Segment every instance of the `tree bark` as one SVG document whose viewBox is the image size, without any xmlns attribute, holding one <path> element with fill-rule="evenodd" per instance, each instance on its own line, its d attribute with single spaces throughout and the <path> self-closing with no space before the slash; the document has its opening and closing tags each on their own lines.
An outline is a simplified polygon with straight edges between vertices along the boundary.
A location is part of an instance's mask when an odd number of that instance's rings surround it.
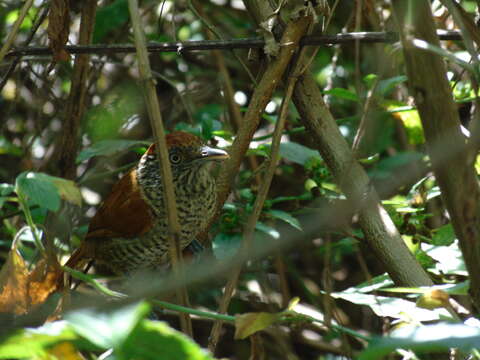
<svg viewBox="0 0 480 360">
<path fill-rule="evenodd" d="M 418 48 L 418 39 L 438 47 L 440 47 L 429 2 L 425 0 L 406 1 L 402 0 L 394 0 L 392 4 L 400 31 L 410 90 L 415 99 L 423 126 L 429 154 L 433 164 L 434 172 L 461 248 L 470 277 L 470 293 L 475 307 L 480 310 L 480 251 L 479 232 L 480 228 L 479 207 L 480 193 L 476 174 L 473 165 L 476 154 L 470 154 L 467 150 L 467 140 L 461 132 L 459 117 L 446 74 L 446 65 L 439 55 Z"/>
<path fill-rule="evenodd" d="M 364 170 L 354 157 L 346 141 L 343 137 L 332 115 L 326 106 L 319 89 L 312 75 L 307 72 L 297 80 L 293 98 L 294 102 L 301 116 L 302 121 L 309 130 L 311 135 L 315 140 L 317 147 L 328 167 L 347 196 L 354 205 L 359 207 L 360 225 L 367 241 L 379 260 L 383 263 L 386 269 L 396 284 L 406 286 L 419 286 L 432 285 L 432 281 L 408 249 L 391 219 L 381 204 L 377 194 L 371 185 L 370 180 Z M 257 24 L 272 14 L 274 10 L 259 6 L 255 1 L 244 0 L 246 7 Z"/>
</svg>

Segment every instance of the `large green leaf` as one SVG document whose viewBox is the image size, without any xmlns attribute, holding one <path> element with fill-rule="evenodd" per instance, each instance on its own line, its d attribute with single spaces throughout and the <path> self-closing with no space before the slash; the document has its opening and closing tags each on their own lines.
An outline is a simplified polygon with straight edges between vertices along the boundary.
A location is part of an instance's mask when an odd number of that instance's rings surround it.
<svg viewBox="0 0 480 360">
<path fill-rule="evenodd" d="M 133 330 L 148 313 L 151 310 L 145 302 L 140 304 L 134 304 L 122 307 L 113 311 L 103 311 L 92 309 L 86 309 L 75 311 L 66 315 L 66 319 L 71 325 L 76 332 L 94 344 L 102 348 L 107 349 L 111 348 L 120 349 Z"/>
<path fill-rule="evenodd" d="M 471 349 L 480 347 L 480 328 L 461 324 L 439 323 L 441 324 L 430 325 L 417 327 L 411 326 L 403 326 L 393 332 L 390 336 L 377 339 L 371 342 L 366 350 L 361 353 L 359 360 L 366 360 L 383 359 L 386 355 L 399 348 L 410 349 L 416 352 L 430 352 L 447 351 L 451 348 L 456 348 L 467 351 Z"/>
<path fill-rule="evenodd" d="M 60 206 L 61 198 L 57 188 L 53 182 L 50 176 L 42 173 L 24 172 L 17 176 L 15 188 L 17 194 L 24 196 L 32 204 L 38 205 L 53 211 L 57 211 Z"/>
<path fill-rule="evenodd" d="M 146 320 L 143 320 L 126 341 L 123 347 L 123 353 L 127 359 L 158 360 L 162 359 L 169 360 L 213 360 L 214 358 L 189 338 L 183 334 L 169 327 L 166 323 Z"/>
<path fill-rule="evenodd" d="M 65 321 L 58 321 L 56 322 L 48 323 L 41 327 L 36 329 L 25 329 L 19 330 L 6 338 L 3 338 L 0 344 L 0 359 L 18 359 L 33 358 L 45 356 L 47 348 L 61 342 L 76 340 L 78 337 Z"/>
<path fill-rule="evenodd" d="M 81 205 L 82 199 L 80 191 L 74 182 L 72 181 L 61 178 L 48 175 L 43 173 L 27 172 L 23 172 L 16 179 L 15 191 L 26 198 L 31 204 L 35 204 L 52 211 L 57 211 L 60 206 L 60 200 L 63 199 L 77 205 Z"/>
</svg>

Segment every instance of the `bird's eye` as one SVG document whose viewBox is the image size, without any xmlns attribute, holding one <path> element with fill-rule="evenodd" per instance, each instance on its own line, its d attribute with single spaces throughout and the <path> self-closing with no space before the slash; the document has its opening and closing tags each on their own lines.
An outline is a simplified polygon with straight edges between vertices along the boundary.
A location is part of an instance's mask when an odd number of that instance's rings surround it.
<svg viewBox="0 0 480 360">
<path fill-rule="evenodd" d="M 174 164 L 178 164 L 181 160 L 181 156 L 177 154 L 173 153 L 175 154 L 170 154 L 170 157 L 169 158 L 171 163 Z"/>
</svg>

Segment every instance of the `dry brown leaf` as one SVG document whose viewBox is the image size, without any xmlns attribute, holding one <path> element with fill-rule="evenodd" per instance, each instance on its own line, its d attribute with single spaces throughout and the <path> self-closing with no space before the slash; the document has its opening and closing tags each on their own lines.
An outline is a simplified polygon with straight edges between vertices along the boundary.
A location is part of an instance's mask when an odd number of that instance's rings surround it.
<svg viewBox="0 0 480 360">
<path fill-rule="evenodd" d="M 7 313 L 24 314 L 27 310 L 27 290 L 25 284 L 27 283 L 28 273 L 27 267 L 16 246 L 13 246 L 9 253 L 6 263 L 4 264 L 0 273 L 0 312 Z"/>
<path fill-rule="evenodd" d="M 42 304 L 48 297 L 52 293 L 57 290 L 58 279 L 64 275 L 55 257 L 45 257 L 38 262 L 32 271 L 29 271 L 24 261 L 15 244 L 10 251 L 8 258 L 0 273 L 0 312 L 5 313 L 13 313 L 18 315 L 28 313 L 34 306 Z"/>
<path fill-rule="evenodd" d="M 49 45 L 53 52 L 54 61 L 66 61 L 70 60 L 70 55 L 64 48 L 68 40 L 70 23 L 68 0 L 52 0 L 50 4 L 50 8 L 48 20 L 49 20 L 47 33 L 50 41 Z"/>
</svg>

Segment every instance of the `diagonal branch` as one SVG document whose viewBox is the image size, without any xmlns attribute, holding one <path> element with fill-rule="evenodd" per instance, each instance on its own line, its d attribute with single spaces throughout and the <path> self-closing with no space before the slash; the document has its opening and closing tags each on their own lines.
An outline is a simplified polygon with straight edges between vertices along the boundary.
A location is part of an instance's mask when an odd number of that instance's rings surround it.
<svg viewBox="0 0 480 360">
<path fill-rule="evenodd" d="M 408 249 L 390 217 L 382 206 L 366 172 L 356 160 L 346 141 L 343 137 L 331 113 L 325 103 L 313 76 L 309 73 L 304 73 L 297 82 L 293 96 L 295 105 L 300 114 L 302 121 L 309 130 L 319 151 L 331 172 L 348 198 L 354 209 L 359 209 L 359 222 L 368 243 L 394 281 L 398 284 L 409 286 L 431 285 L 432 281 Z M 267 11 L 262 14 L 252 14 L 255 19 L 263 19 L 269 15 Z"/>
</svg>

